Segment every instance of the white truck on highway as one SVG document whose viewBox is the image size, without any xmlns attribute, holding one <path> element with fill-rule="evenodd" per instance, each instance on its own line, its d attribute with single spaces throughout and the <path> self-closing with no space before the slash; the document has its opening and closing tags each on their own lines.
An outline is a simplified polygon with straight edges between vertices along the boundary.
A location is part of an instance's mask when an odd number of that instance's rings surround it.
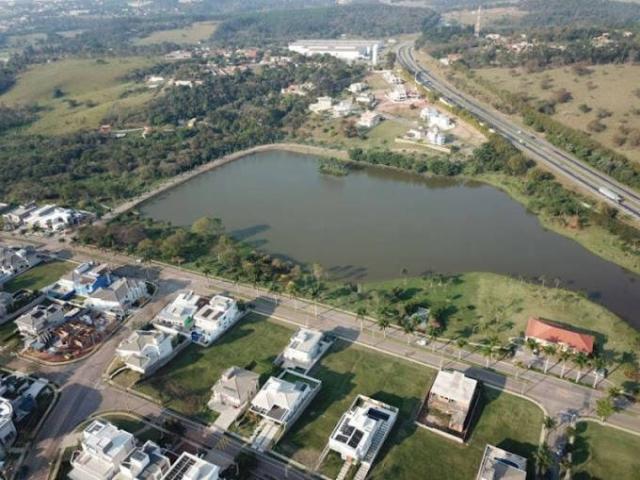
<svg viewBox="0 0 640 480">
<path fill-rule="evenodd" d="M 606 187 L 602 186 L 597 190 L 602 194 L 602 195 L 618 203 L 622 203 L 623 199 L 623 197 L 610 189 Z"/>
</svg>

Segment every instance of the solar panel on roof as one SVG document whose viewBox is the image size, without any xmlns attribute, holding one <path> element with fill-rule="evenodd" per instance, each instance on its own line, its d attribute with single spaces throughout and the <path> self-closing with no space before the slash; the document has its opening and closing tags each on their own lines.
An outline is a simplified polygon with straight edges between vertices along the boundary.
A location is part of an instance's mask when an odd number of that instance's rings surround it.
<svg viewBox="0 0 640 480">
<path fill-rule="evenodd" d="M 367 416 L 375 420 L 381 420 L 386 421 L 390 418 L 388 414 L 374 408 L 370 408 L 367 413 Z"/>
<path fill-rule="evenodd" d="M 363 432 L 359 430 L 356 430 L 355 432 L 348 443 L 349 447 L 356 448 L 360 442 L 363 436 Z"/>
</svg>

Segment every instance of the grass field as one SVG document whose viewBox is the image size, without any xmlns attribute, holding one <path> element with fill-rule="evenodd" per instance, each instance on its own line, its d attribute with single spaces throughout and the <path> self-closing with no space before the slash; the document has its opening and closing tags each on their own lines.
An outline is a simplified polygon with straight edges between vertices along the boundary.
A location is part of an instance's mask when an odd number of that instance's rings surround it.
<svg viewBox="0 0 640 480">
<path fill-rule="evenodd" d="M 526 93 L 535 100 L 550 99 L 558 89 L 565 89 L 571 93 L 573 99 L 568 102 L 556 105 L 556 112 L 552 117 L 570 127 L 577 128 L 591 134 L 594 139 L 606 146 L 620 152 L 636 162 L 640 162 L 640 148 L 628 140 L 621 146 L 616 143 L 616 137 L 622 135 L 621 129 L 640 129 L 640 96 L 638 82 L 640 75 L 640 65 L 605 65 L 589 67 L 590 74 L 579 75 L 570 67 L 557 68 L 531 74 L 521 69 L 497 68 L 476 70 L 476 73 L 493 82 L 498 86 L 509 91 Z M 589 131 L 588 124 L 598 118 L 599 111 L 611 115 L 601 119 L 600 123 L 607 128 L 600 132 Z"/>
<path fill-rule="evenodd" d="M 136 389 L 159 400 L 164 405 L 186 415 L 196 416 L 209 421 L 212 413 L 206 406 L 211 394 L 211 388 L 225 370 L 232 366 L 244 367 L 260 374 L 262 383 L 276 370 L 273 362 L 278 354 L 285 348 L 292 333 L 291 329 L 267 320 L 262 315 L 250 314 L 221 338 L 219 342 L 208 348 L 190 345 L 173 360 L 151 377 L 136 385 Z"/>
<path fill-rule="evenodd" d="M 218 23 L 210 20 L 205 22 L 197 22 L 184 28 L 156 31 L 146 37 L 136 40 L 135 45 L 149 45 L 167 42 L 179 44 L 195 44 L 201 41 L 205 41 L 214 33 Z"/>
<path fill-rule="evenodd" d="M 634 479 L 639 478 L 640 466 L 640 460 L 638 454 L 640 450 L 640 437 L 609 427 L 602 426 L 592 422 L 582 422 L 577 424 L 577 430 L 573 453 L 573 473 L 572 478 L 576 480 L 605 479 Z"/>
<path fill-rule="evenodd" d="M 15 277 L 5 284 L 5 290 L 12 293 L 22 289 L 33 290 L 38 290 L 53 283 L 66 273 L 74 268 L 74 264 L 62 261 L 54 261 L 39 265 Z"/>
<path fill-rule="evenodd" d="M 322 389 L 299 421 L 277 446 L 277 451 L 313 467 L 340 417 L 347 409 L 357 394 L 364 394 L 398 407 L 401 413 L 393 431 L 381 453 L 371 478 L 413 479 L 418 478 L 471 478 L 478 467 L 484 446 L 489 442 L 509 448 L 515 452 L 530 455 L 537 445 L 542 421 L 542 412 L 529 402 L 488 390 L 484 394 L 484 408 L 468 446 L 460 446 L 415 426 L 414 419 L 424 396 L 435 375 L 435 371 L 343 342 L 339 340 L 310 375 L 323 381 Z M 322 467 L 325 473 L 335 475 L 341 463 L 331 456 Z"/>
<path fill-rule="evenodd" d="M 25 104 L 37 104 L 45 109 L 39 113 L 40 118 L 28 128 L 30 133 L 58 134 L 84 129 L 96 129 L 107 114 L 117 112 L 140 105 L 152 98 L 153 93 L 142 86 L 121 80 L 125 74 L 134 70 L 152 65 L 156 60 L 152 58 L 140 57 L 124 57 L 105 60 L 81 59 L 68 59 L 52 63 L 34 66 L 19 76 L 17 84 L 0 98 L 0 102 L 8 105 Z M 56 88 L 61 89 L 65 96 L 54 98 L 53 93 Z"/>
</svg>

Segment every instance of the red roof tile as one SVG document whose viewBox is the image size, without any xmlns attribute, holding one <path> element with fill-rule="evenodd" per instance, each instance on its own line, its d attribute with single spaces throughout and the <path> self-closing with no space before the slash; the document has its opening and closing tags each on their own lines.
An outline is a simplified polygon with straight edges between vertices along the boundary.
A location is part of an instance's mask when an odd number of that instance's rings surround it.
<svg viewBox="0 0 640 480">
<path fill-rule="evenodd" d="M 589 354 L 593 352 L 595 340 L 594 336 L 580 333 L 566 329 L 552 322 L 534 317 L 530 317 L 528 321 L 525 336 L 539 339 L 548 342 L 565 344 L 578 351 Z"/>
</svg>

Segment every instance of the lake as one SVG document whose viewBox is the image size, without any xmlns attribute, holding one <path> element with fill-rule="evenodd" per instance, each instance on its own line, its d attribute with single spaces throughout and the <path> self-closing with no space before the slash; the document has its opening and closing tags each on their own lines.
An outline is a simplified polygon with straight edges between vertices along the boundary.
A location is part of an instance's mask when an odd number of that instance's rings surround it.
<svg viewBox="0 0 640 480">
<path fill-rule="evenodd" d="M 484 184 L 443 179 L 427 179 L 413 174 L 378 168 L 368 168 L 352 172 L 346 178 L 320 174 L 316 157 L 279 151 L 254 154 L 198 176 L 142 204 L 141 211 L 150 217 L 186 226 L 202 216 L 219 217 L 231 234 L 268 252 L 305 263 L 320 262 L 335 279 L 376 280 L 400 277 L 403 267 L 413 276 L 428 272 L 453 273 L 485 271 L 546 280 L 547 285 L 554 285 L 559 278 L 561 287 L 587 292 L 589 296 L 640 329 L 640 277 L 591 253 L 576 242 L 543 228 L 535 216 L 500 190 Z"/>
</svg>

